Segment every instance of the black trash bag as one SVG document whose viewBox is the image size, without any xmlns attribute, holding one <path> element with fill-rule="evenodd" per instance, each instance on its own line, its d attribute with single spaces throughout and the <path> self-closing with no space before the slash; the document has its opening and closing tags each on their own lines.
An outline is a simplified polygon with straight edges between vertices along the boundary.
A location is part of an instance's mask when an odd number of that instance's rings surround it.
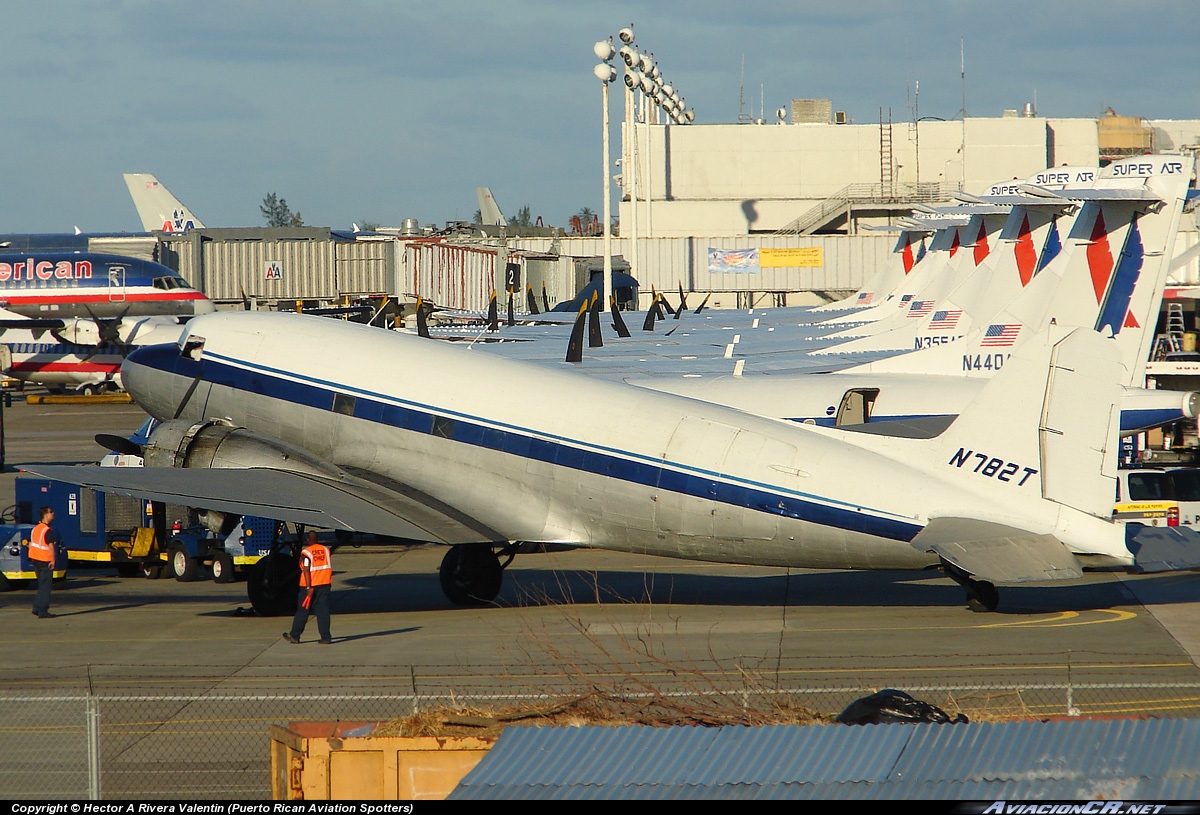
<svg viewBox="0 0 1200 815">
<path fill-rule="evenodd" d="M 850 704 L 837 718 L 835 722 L 851 725 L 899 723 L 968 723 L 968 718 L 962 713 L 952 718 L 943 710 L 931 704 L 917 700 L 905 692 L 894 689 L 885 689 L 870 696 L 859 699 Z"/>
</svg>

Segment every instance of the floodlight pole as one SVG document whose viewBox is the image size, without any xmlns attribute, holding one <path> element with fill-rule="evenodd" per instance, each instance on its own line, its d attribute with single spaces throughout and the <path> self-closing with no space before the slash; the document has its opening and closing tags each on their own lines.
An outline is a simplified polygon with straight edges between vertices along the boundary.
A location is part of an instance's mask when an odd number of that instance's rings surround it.
<svg viewBox="0 0 1200 815">
<path fill-rule="evenodd" d="M 609 102 L 609 82 L 605 80 L 602 84 L 602 127 L 603 179 L 603 213 L 602 217 L 603 241 L 603 286 L 601 302 L 601 309 L 606 308 L 609 296 L 615 298 L 612 275 L 611 199 L 610 125 Z"/>
</svg>

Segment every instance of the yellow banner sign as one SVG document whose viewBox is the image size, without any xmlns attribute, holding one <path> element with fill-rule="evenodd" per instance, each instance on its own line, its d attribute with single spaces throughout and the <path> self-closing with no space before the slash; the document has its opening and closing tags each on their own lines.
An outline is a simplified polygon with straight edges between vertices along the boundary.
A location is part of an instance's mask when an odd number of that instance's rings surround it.
<svg viewBox="0 0 1200 815">
<path fill-rule="evenodd" d="M 759 268 L 771 268 L 794 267 L 817 268 L 823 267 L 823 247 L 803 247 L 801 248 L 785 248 L 781 249 L 763 248 L 759 249 Z"/>
</svg>

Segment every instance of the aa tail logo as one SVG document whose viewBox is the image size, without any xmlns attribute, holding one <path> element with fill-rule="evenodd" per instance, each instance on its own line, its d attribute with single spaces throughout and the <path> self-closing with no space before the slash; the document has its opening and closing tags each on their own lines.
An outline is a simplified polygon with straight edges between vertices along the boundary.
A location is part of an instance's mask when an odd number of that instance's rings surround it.
<svg viewBox="0 0 1200 815">
<path fill-rule="evenodd" d="M 1028 216 L 1027 214 L 1023 220 L 1014 249 L 1015 257 L 1022 287 L 1026 286 L 1031 281 L 1036 269 L 1037 259 L 1036 250 L 1033 243 Z"/>
<path fill-rule="evenodd" d="M 960 247 L 959 232 L 956 227 L 949 252 L 950 257 L 954 256 Z"/>
<path fill-rule="evenodd" d="M 915 262 L 912 247 L 912 238 L 911 233 L 906 233 L 904 245 L 902 252 L 902 260 L 904 272 L 907 275 L 915 265 Z"/>
</svg>

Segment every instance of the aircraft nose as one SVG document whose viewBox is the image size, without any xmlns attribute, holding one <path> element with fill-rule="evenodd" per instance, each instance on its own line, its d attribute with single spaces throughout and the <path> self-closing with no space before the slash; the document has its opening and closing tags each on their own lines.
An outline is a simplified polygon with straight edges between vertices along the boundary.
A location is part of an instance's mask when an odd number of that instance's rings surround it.
<svg viewBox="0 0 1200 815">
<path fill-rule="evenodd" d="M 214 302 L 200 294 L 193 302 L 193 313 L 197 315 L 213 313 L 217 310 Z"/>
<path fill-rule="evenodd" d="M 145 346 L 135 349 L 125 358 L 120 371 L 121 384 L 138 405 L 157 418 L 162 418 L 161 414 L 170 401 L 171 382 L 177 378 L 178 368 L 188 365 L 197 366 L 195 362 L 181 359 L 178 345 L 174 343 Z"/>
</svg>

